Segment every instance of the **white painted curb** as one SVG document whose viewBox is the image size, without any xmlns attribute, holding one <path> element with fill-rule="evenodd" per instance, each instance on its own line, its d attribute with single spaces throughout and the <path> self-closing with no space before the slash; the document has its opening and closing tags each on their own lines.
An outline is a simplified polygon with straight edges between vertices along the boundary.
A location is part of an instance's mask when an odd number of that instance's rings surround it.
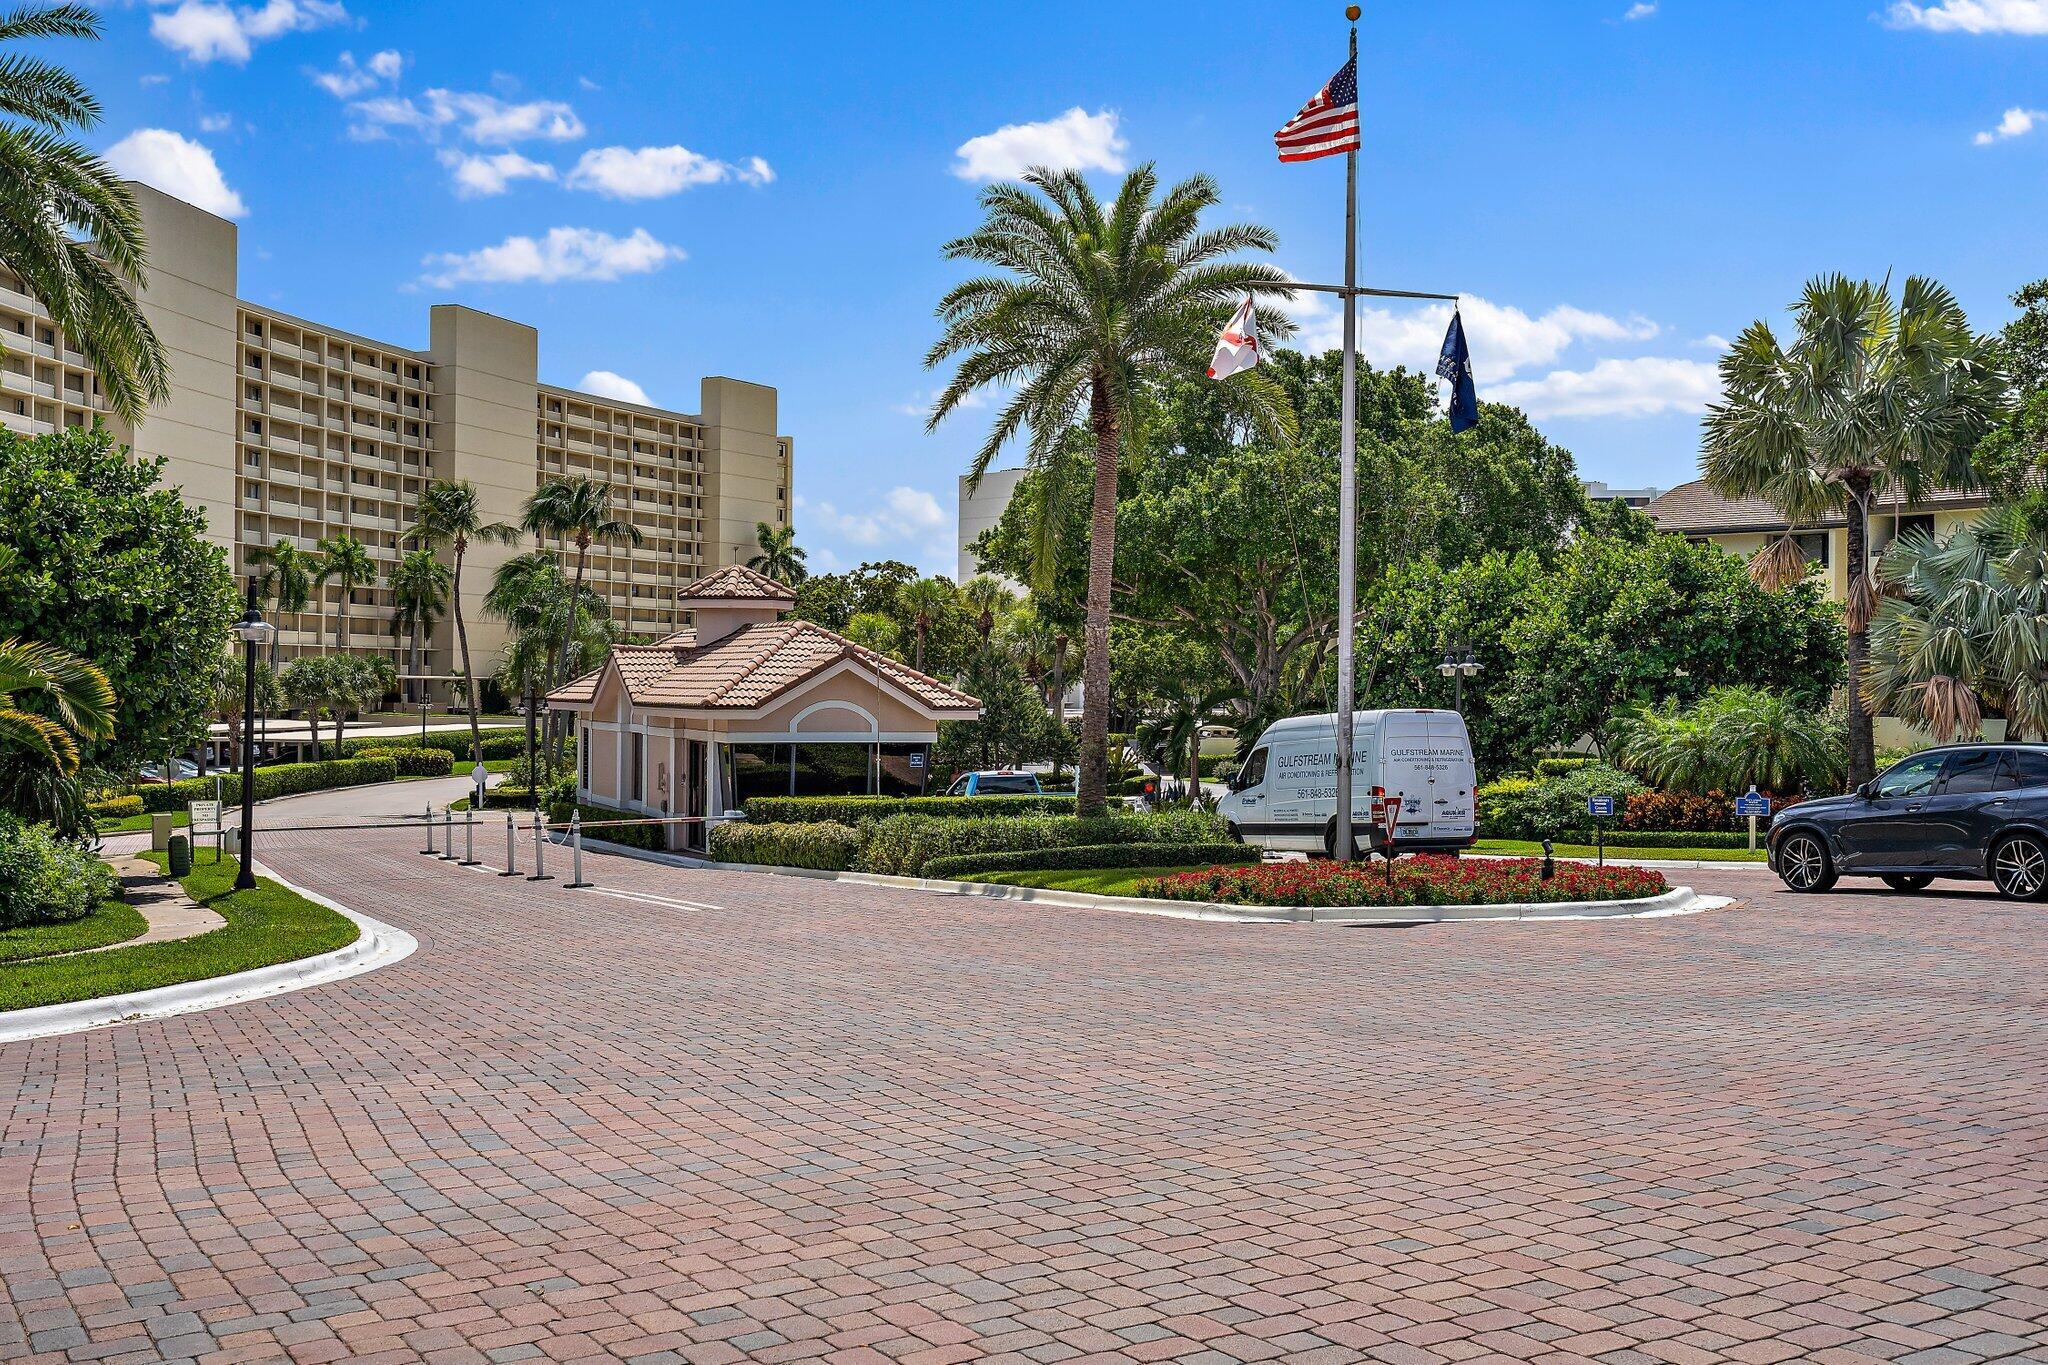
<svg viewBox="0 0 2048 1365">
<path fill-rule="evenodd" d="M 1124 897 L 1107 897 L 1040 888 L 725 862 L 639 849 L 586 838 L 585 848 L 677 867 L 759 873 L 905 889 L 945 895 L 1232 923 L 1305 923 L 1343 925 L 1411 925 L 1460 922 L 1504 922 L 1665 917 L 1717 909 L 1730 904 L 1732 898 L 1700 895 L 1688 887 L 1676 887 L 1655 897 L 1622 901 L 1528 903 L 1509 905 L 1321 908 L 1313 907 L 1256 907 Z"/>
<path fill-rule="evenodd" d="M 0 1013 L 0 1044 L 78 1032 L 116 1024 L 161 1019 L 259 999 L 345 979 L 402 961 L 419 947 L 414 936 L 290 882 L 258 863 L 256 872 L 307 899 L 343 915 L 360 927 L 357 941 L 327 953 L 228 975 L 114 996 Z"/>
</svg>

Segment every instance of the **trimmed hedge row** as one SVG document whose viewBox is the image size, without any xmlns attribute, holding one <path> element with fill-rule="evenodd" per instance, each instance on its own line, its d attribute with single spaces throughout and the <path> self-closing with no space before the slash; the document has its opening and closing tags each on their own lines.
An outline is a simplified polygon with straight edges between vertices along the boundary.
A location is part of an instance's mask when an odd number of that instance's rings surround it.
<svg viewBox="0 0 2048 1365">
<path fill-rule="evenodd" d="M 397 766 L 390 758 L 365 758 L 256 768 L 254 793 L 257 800 L 397 780 Z M 189 801 L 213 799 L 218 781 L 221 801 L 231 804 L 241 801 L 240 773 L 219 774 L 139 787 L 130 794 L 139 798 L 146 812 L 182 811 Z"/>
<path fill-rule="evenodd" d="M 862 833 L 849 825 L 829 821 L 755 825 L 750 822 L 723 823 L 712 828 L 710 854 L 717 861 L 839 871 L 848 870 L 859 851 Z"/>
<path fill-rule="evenodd" d="M 444 777 L 453 774 L 454 755 L 446 750 L 414 746 L 363 749 L 358 756 L 362 758 L 387 758 L 392 760 L 400 777 Z"/>
<path fill-rule="evenodd" d="M 934 879 L 953 879 L 982 873 L 1160 866 L 1239 865 L 1260 862 L 1259 850 L 1238 844 L 1172 844 L 1138 843 L 1068 846 L 1009 853 L 968 854 L 934 859 L 925 864 L 921 876 Z"/>
<path fill-rule="evenodd" d="M 1072 813 L 1076 799 L 1071 794 L 962 797 L 936 796 L 913 797 L 863 796 L 828 797 L 754 797 L 743 803 L 749 820 L 765 825 L 828 822 L 849 825 L 906 814 L 940 817 L 964 817 L 987 818 Z"/>
<path fill-rule="evenodd" d="M 666 826 L 649 824 L 612 826 L 593 830 L 586 827 L 594 821 L 646 818 L 638 813 L 591 805 L 577 805 L 573 807 L 586 828 L 583 837 L 587 840 L 598 840 L 651 851 L 666 851 Z M 566 821 L 570 812 L 568 808 L 559 809 L 551 807 L 547 815 L 551 824 Z"/>
<path fill-rule="evenodd" d="M 356 758 L 371 750 L 399 748 L 440 750 L 451 755 L 451 761 L 470 762 L 471 744 L 469 732 L 465 730 L 432 732 L 424 736 L 410 736 L 402 740 L 390 735 L 364 737 L 346 740 L 343 745 L 344 758 Z M 525 751 L 525 733 L 523 729 L 500 727 L 481 731 L 482 757 L 487 760 L 522 757 Z M 537 745 L 545 740 L 537 736 Z"/>
<path fill-rule="evenodd" d="M 1747 849 L 1749 840 L 1746 831 L 1653 831 L 1627 829 L 1606 831 L 1604 843 L 1607 848 L 1670 848 Z M 1594 830 L 1587 829 L 1561 832 L 1553 841 L 1591 847 L 1595 842 Z M 1764 840 L 1761 821 L 1758 836 L 1760 848 Z"/>
<path fill-rule="evenodd" d="M 125 819 L 145 813 L 141 796 L 131 793 L 88 802 L 87 811 L 96 818 Z"/>
<path fill-rule="evenodd" d="M 864 827 L 862 847 L 853 867 L 863 872 L 919 876 L 928 862 L 938 858 L 970 854 L 1018 852 L 1040 848 L 1131 843 L 1170 844 L 1208 844 L 1225 842 L 1224 823 L 1212 813 L 1177 810 L 1144 815 L 1118 815 L 1084 818 L 1069 816 L 1022 816 L 1009 819 L 935 818 L 910 814 L 893 816 Z"/>
</svg>

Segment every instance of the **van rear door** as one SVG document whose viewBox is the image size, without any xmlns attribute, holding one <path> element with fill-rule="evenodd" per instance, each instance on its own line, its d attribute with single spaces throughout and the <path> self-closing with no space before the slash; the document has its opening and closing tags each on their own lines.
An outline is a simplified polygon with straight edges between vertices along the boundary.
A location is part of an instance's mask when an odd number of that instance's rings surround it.
<svg viewBox="0 0 2048 1365">
<path fill-rule="evenodd" d="M 1431 839 L 1465 841 L 1476 833 L 1476 770 L 1463 717 L 1453 712 L 1434 712 L 1429 718 L 1434 780 L 1429 829 Z"/>
<path fill-rule="evenodd" d="M 1434 809 L 1430 766 L 1432 740 L 1427 713 L 1412 711 L 1386 712 L 1380 726 L 1378 775 L 1373 782 L 1389 795 L 1402 797 L 1401 813 L 1396 829 L 1396 840 L 1427 837 L 1429 813 Z"/>
<path fill-rule="evenodd" d="M 1462 718 L 1449 712 L 1396 712 L 1386 716 L 1380 782 L 1389 794 L 1398 793 L 1403 797 L 1401 820 L 1396 833 L 1397 840 L 1463 842 L 1475 831 L 1474 771 Z"/>
</svg>

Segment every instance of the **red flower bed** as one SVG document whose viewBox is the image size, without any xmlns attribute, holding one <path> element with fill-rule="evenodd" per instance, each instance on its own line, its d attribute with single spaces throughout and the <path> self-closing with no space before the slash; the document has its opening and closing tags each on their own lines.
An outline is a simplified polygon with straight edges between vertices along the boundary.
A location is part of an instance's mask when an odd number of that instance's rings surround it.
<svg viewBox="0 0 2048 1365">
<path fill-rule="evenodd" d="M 1557 860 L 1552 880 L 1540 879 L 1541 859 L 1486 859 L 1417 855 L 1397 860 L 1390 875 L 1386 863 L 1282 862 L 1251 866 L 1228 866 L 1152 879 L 1140 885 L 1136 894 L 1151 898 L 1263 906 L 1306 906 L 1324 908 L 1358 906 L 1466 905 L 1629 900 L 1660 895 L 1670 888 L 1660 871 Z"/>
</svg>

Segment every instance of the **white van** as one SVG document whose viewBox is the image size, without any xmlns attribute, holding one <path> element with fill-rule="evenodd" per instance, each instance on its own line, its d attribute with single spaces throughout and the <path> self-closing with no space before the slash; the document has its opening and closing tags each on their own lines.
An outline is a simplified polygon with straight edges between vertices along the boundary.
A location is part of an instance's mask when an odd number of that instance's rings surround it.
<svg viewBox="0 0 2048 1365">
<path fill-rule="evenodd" d="M 1463 716 L 1451 710 L 1365 710 L 1354 713 L 1353 852 L 1379 849 L 1380 837 L 1373 824 L 1374 800 L 1396 794 L 1403 800 L 1394 840 L 1397 851 L 1453 851 L 1470 846 L 1476 838 L 1475 766 Z M 1218 806 L 1235 838 L 1265 849 L 1335 854 L 1336 716 L 1328 714 L 1284 719 L 1266 729 Z"/>
</svg>

